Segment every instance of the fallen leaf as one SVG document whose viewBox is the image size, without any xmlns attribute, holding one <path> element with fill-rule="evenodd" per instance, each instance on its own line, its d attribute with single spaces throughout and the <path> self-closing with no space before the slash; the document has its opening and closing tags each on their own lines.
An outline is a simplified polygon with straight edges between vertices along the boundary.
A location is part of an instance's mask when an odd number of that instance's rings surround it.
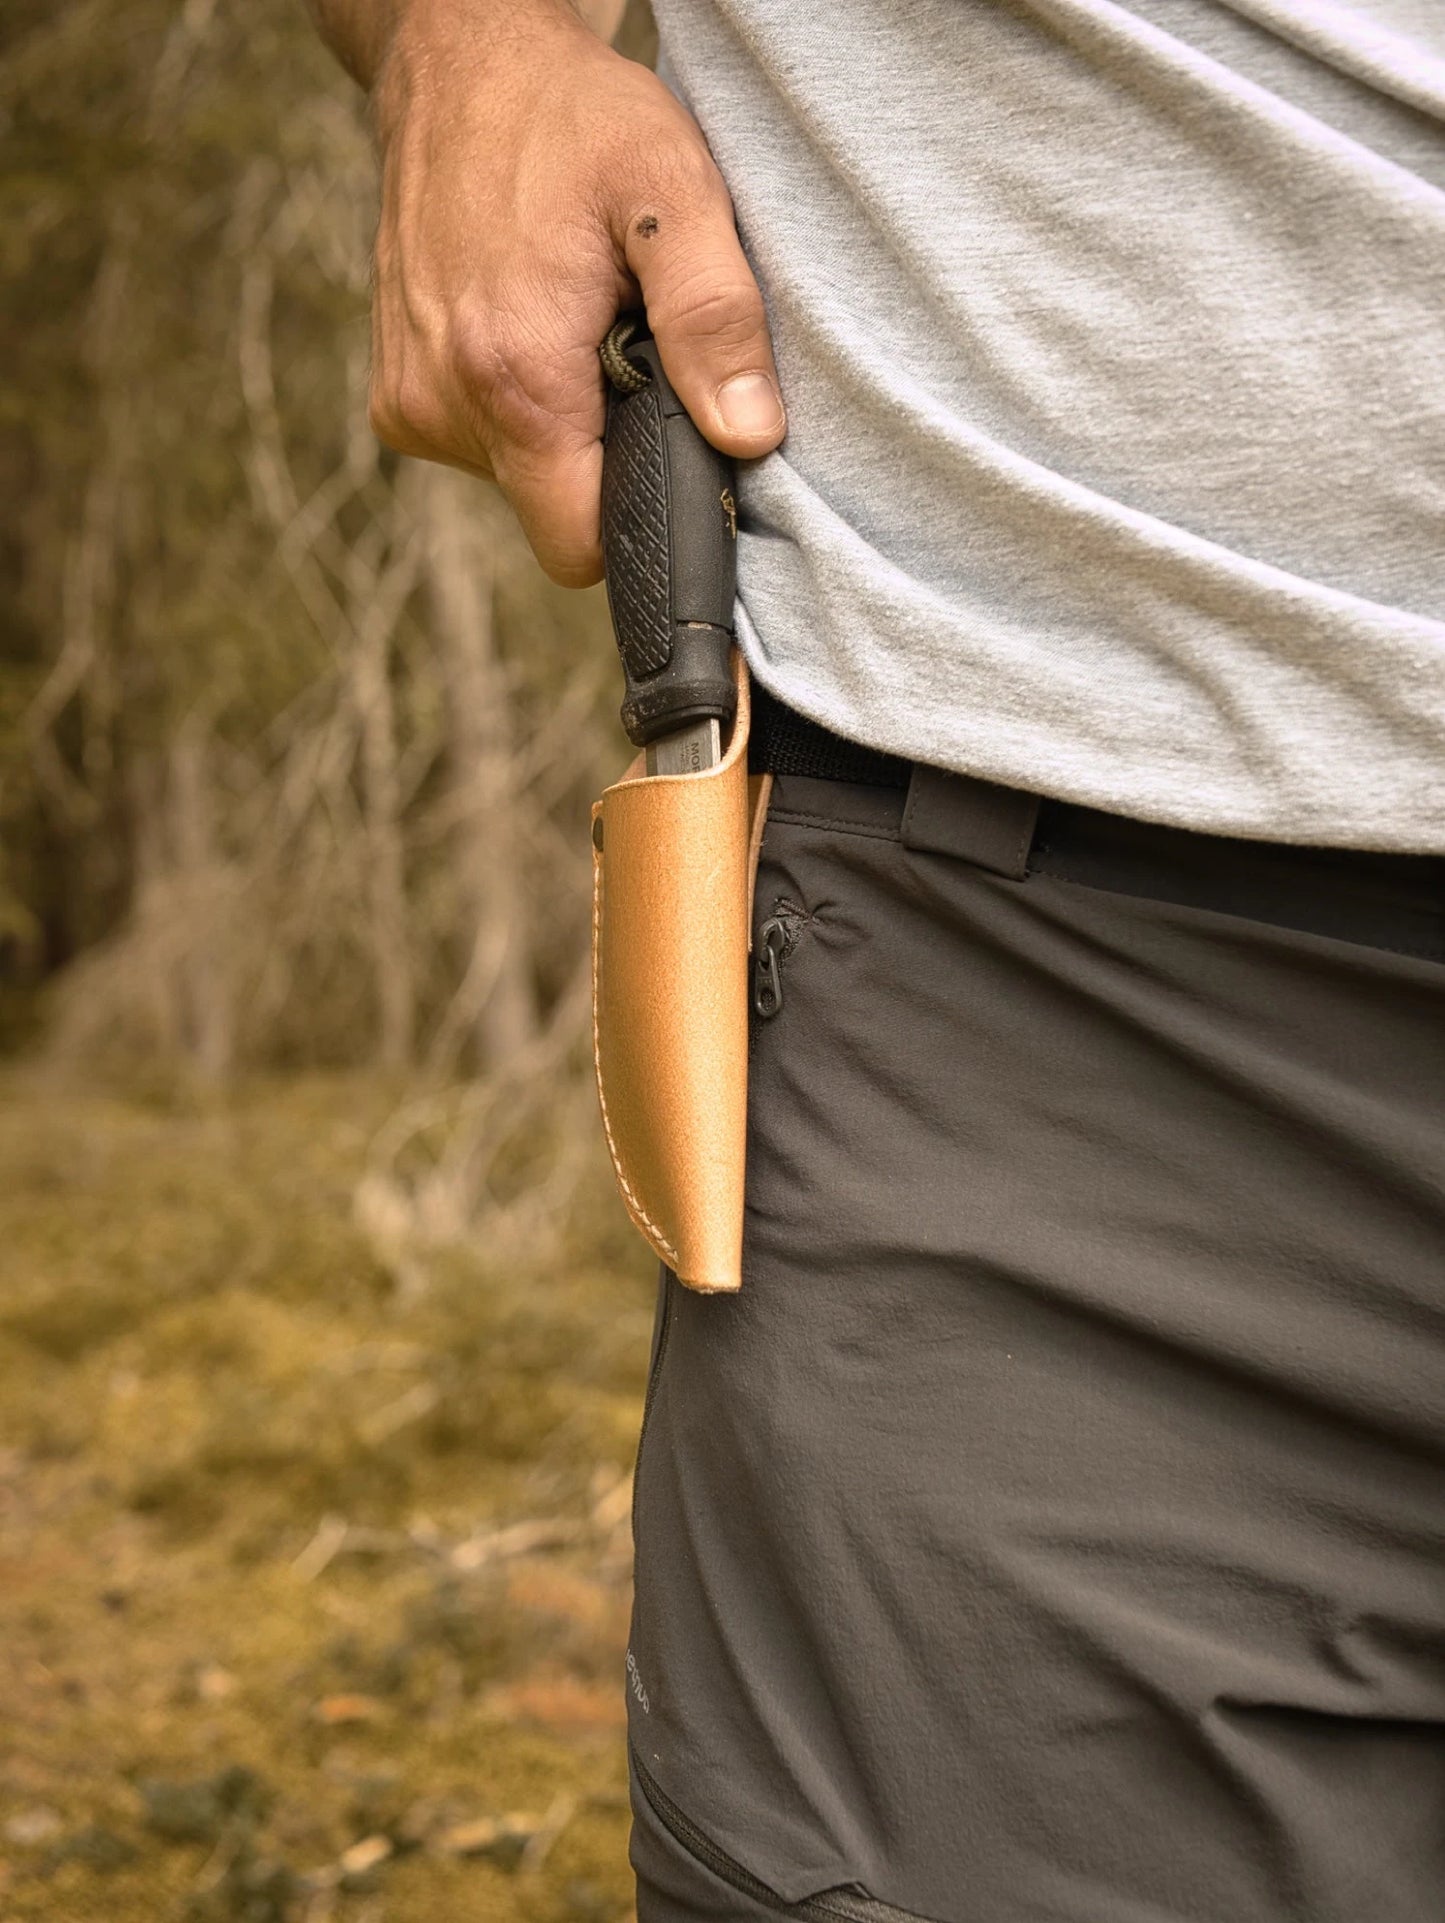
<svg viewBox="0 0 1445 1923">
<path fill-rule="evenodd" d="M 315 1705 L 314 1714 L 317 1721 L 329 1726 L 366 1723 L 379 1720 L 387 1714 L 385 1705 L 375 1697 L 353 1693 L 333 1695 L 323 1698 Z"/>
<path fill-rule="evenodd" d="M 33 1846 L 50 1840 L 62 1831 L 63 1821 L 59 1811 L 47 1806 L 36 1806 L 16 1812 L 6 1820 L 2 1833 L 8 1842 L 23 1847 Z"/>
<path fill-rule="evenodd" d="M 488 1858 L 508 1870 L 515 1871 L 527 1865 L 529 1852 L 538 1836 L 546 1834 L 549 1818 L 522 1812 L 510 1812 L 500 1817 L 479 1819 L 447 1827 L 433 1838 L 433 1847 L 450 1855 Z M 555 1838 L 549 1836 L 542 1855 Z"/>
<path fill-rule="evenodd" d="M 360 1877 L 375 1869 L 394 1853 L 394 1845 L 388 1837 L 377 1834 L 362 1839 L 343 1852 L 339 1859 L 340 1868 L 348 1878 Z"/>
<path fill-rule="evenodd" d="M 515 1562 L 508 1571 L 507 1596 L 512 1606 L 563 1619 L 597 1630 L 614 1617 L 625 1616 L 626 1604 L 615 1592 L 591 1578 L 558 1566 L 555 1562 L 528 1559 Z"/>
<path fill-rule="evenodd" d="M 497 1688 L 486 1695 L 483 1706 L 487 1713 L 510 1720 L 524 1720 L 555 1728 L 615 1729 L 626 1725 L 626 1706 L 621 1688 L 612 1684 L 599 1687 L 568 1676 L 539 1676 Z"/>
<path fill-rule="evenodd" d="M 329 1515 L 323 1518 L 314 1534 L 305 1546 L 293 1559 L 292 1568 L 302 1582 L 310 1582 L 324 1572 L 346 1541 L 349 1527 L 344 1519 L 334 1515 Z"/>
<path fill-rule="evenodd" d="M 495 1846 L 503 1831 L 503 1824 L 496 1818 L 484 1818 L 450 1826 L 439 1831 L 434 1838 L 435 1846 L 444 1853 L 461 1856 L 486 1853 Z"/>
<path fill-rule="evenodd" d="M 207 1702 L 216 1702 L 224 1700 L 234 1693 L 237 1683 L 236 1676 L 219 1665 L 210 1665 L 200 1671 L 196 1678 L 196 1693 L 200 1700 Z"/>
<path fill-rule="evenodd" d="M 488 1562 L 530 1553 L 539 1549 L 564 1546 L 576 1540 L 581 1532 L 576 1524 L 559 1520 L 532 1519 L 482 1533 L 460 1543 L 451 1551 L 450 1560 L 455 1568 L 467 1571 L 480 1569 Z"/>
</svg>

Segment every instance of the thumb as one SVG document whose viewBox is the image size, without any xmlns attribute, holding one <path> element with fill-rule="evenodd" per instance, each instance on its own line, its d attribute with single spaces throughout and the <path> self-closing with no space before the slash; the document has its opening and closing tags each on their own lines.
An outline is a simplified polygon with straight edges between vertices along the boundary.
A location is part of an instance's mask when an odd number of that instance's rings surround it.
<svg viewBox="0 0 1445 1923">
<path fill-rule="evenodd" d="M 686 208 L 658 205 L 635 214 L 628 224 L 626 262 L 641 288 L 647 315 L 668 378 L 703 436 L 721 451 L 743 458 L 764 455 L 782 442 L 786 424 L 762 297 L 736 235 L 728 193 L 714 169 L 713 183 Z"/>
</svg>

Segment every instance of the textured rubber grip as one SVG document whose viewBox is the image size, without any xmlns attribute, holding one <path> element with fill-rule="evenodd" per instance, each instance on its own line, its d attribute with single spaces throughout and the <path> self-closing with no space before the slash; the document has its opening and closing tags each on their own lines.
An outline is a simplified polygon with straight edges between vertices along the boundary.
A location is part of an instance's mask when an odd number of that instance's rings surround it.
<svg viewBox="0 0 1445 1923">
<path fill-rule="evenodd" d="M 602 534 L 608 596 L 626 683 L 622 722 L 633 743 L 641 746 L 700 720 L 732 721 L 737 692 L 729 663 L 736 581 L 733 463 L 704 440 L 666 380 L 653 342 L 628 340 L 625 358 L 647 381 L 630 392 L 611 387 L 604 447 Z"/>
</svg>

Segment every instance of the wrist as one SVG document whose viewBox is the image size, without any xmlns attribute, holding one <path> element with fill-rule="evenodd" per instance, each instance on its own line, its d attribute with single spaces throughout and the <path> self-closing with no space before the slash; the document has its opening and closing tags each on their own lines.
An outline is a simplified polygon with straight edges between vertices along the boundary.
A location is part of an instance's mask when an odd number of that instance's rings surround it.
<svg viewBox="0 0 1445 1923">
<path fill-rule="evenodd" d="M 594 39 L 569 0 L 385 0 L 370 76 L 362 79 L 372 96 L 378 128 L 383 141 L 407 102 L 429 77 L 493 67 L 509 53 L 519 53 L 542 38 L 576 38 L 585 43 Z"/>
<path fill-rule="evenodd" d="M 387 0 L 388 26 L 382 51 L 382 61 L 397 51 L 415 53 L 427 59 L 463 59 L 469 64 L 492 53 L 531 41 L 541 34 L 554 33 L 591 38 L 571 0 Z"/>
</svg>

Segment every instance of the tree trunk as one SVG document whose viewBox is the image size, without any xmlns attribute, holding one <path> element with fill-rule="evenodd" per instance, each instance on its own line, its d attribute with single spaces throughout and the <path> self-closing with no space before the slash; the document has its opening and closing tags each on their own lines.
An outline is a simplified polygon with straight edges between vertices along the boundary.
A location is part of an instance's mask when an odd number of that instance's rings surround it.
<svg viewBox="0 0 1445 1923">
<path fill-rule="evenodd" d="M 359 620 L 352 660 L 352 683 L 360 723 L 363 800 L 367 847 L 367 896 L 370 949 L 378 1012 L 377 1062 L 385 1071 L 404 1071 L 412 1062 L 415 1024 L 415 987 L 409 931 L 394 712 L 389 663 L 390 622 Z"/>
<path fill-rule="evenodd" d="M 214 1085 L 225 1080 L 233 1060 L 234 1026 L 229 990 L 228 933 L 223 917 L 224 877 L 216 836 L 208 738 L 201 723 L 192 716 L 183 723 L 171 745 L 169 797 L 170 837 L 176 881 L 172 910 L 180 918 L 175 934 L 186 1046 L 201 1080 Z"/>
<path fill-rule="evenodd" d="M 421 491 L 427 589 L 447 693 L 447 721 L 452 790 L 453 860 L 467 950 L 461 985 L 433 1046 L 435 1065 L 460 1054 L 483 1072 L 500 1067 L 535 1036 L 537 1025 L 535 994 L 530 968 L 527 902 L 523 878 L 512 719 L 506 676 L 494 645 L 493 600 L 497 549 L 515 536 L 498 494 L 452 469 L 428 467 Z"/>
</svg>

